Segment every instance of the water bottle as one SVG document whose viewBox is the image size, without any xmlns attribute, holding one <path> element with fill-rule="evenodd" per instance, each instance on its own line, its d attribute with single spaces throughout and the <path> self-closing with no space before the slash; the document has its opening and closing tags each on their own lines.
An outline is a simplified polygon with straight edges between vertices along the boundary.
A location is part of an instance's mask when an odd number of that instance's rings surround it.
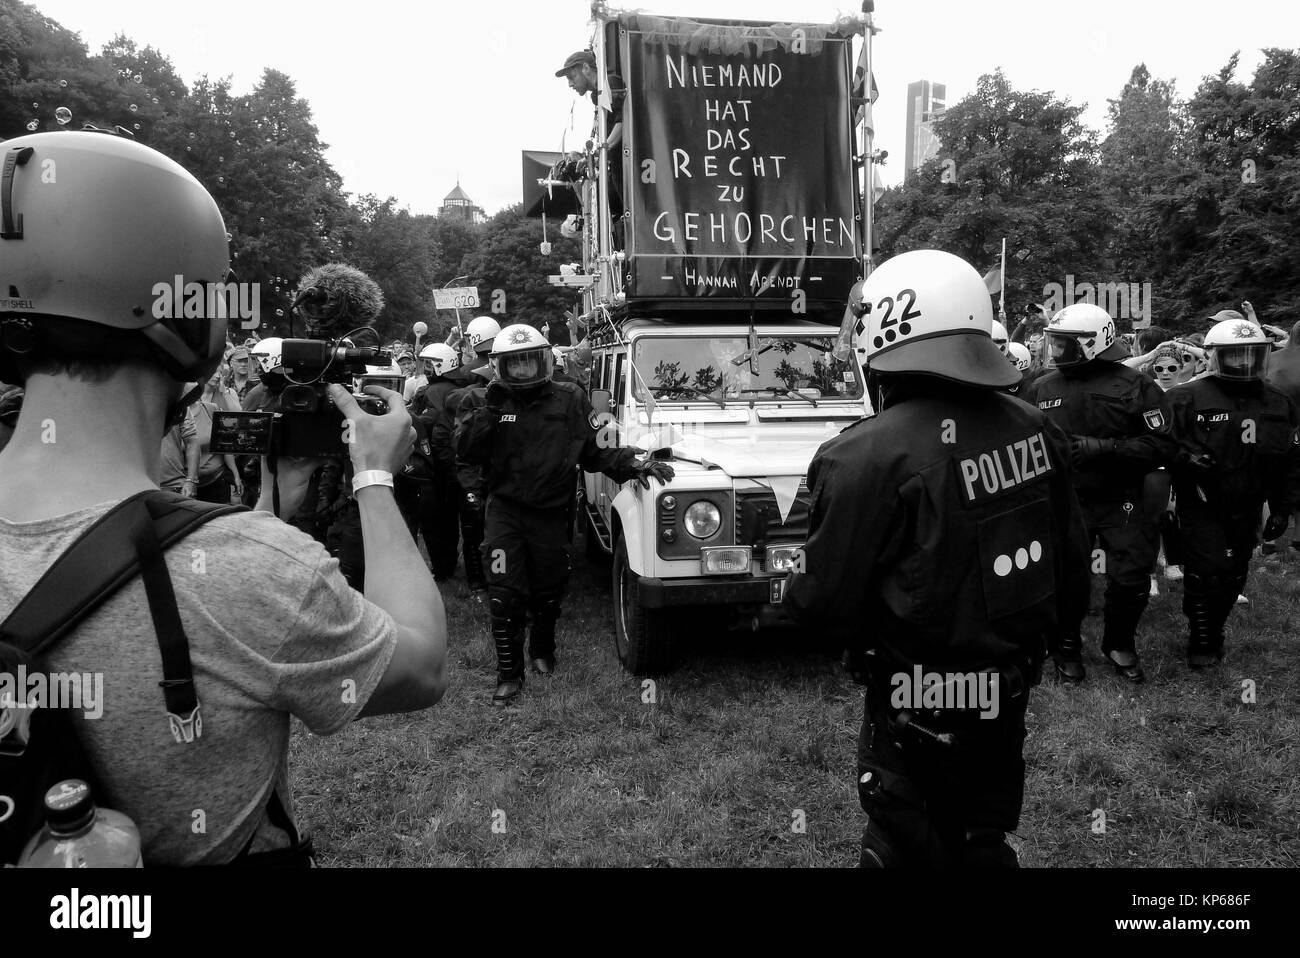
<svg viewBox="0 0 1300 958">
<path fill-rule="evenodd" d="M 89 786 L 81 780 L 69 779 L 57 784 L 46 793 L 44 800 L 46 826 L 28 842 L 19 860 L 18 868 L 142 868 L 140 835 L 136 825 L 125 814 L 109 809 L 96 807 Z"/>
</svg>

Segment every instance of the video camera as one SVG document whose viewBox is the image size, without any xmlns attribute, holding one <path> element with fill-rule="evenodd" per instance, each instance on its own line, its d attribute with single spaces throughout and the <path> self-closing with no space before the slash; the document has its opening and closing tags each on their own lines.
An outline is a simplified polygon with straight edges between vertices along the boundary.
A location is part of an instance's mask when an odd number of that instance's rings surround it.
<svg viewBox="0 0 1300 958">
<path fill-rule="evenodd" d="M 382 385 L 401 393 L 405 377 L 399 374 L 368 374 L 367 366 L 389 366 L 393 362 L 390 351 L 378 348 L 341 345 L 339 340 L 325 342 L 306 339 L 284 339 L 282 345 L 280 373 L 265 374 L 268 389 L 279 394 L 278 412 L 216 412 L 213 417 L 211 451 L 218 454 L 265 455 L 280 457 L 347 457 L 344 417 L 331 400 L 326 387 L 333 382 L 349 388 L 360 407 L 369 414 L 382 415 L 389 411 L 386 402 L 360 391 L 367 385 Z"/>
</svg>

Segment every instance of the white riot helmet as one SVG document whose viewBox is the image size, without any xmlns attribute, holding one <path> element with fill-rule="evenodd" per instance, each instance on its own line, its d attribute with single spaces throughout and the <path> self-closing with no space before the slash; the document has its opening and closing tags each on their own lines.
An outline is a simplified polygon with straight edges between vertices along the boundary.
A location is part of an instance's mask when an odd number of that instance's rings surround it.
<svg viewBox="0 0 1300 958">
<path fill-rule="evenodd" d="M 467 326 L 465 332 L 466 337 L 469 341 L 471 349 L 478 353 L 486 352 L 493 347 L 495 339 L 501 331 L 500 325 L 493 318 L 486 316 L 482 316 L 472 320 Z"/>
<path fill-rule="evenodd" d="M 1210 329 L 1205 338 L 1203 345 L 1209 356 L 1209 374 L 1224 379 L 1240 381 L 1262 380 L 1266 374 L 1268 356 L 1271 350 L 1271 341 L 1257 325 L 1243 319 L 1239 320 L 1229 319 L 1218 323 Z"/>
<path fill-rule="evenodd" d="M 1007 353 L 1009 337 L 1005 326 L 999 320 L 993 320 L 992 325 L 991 335 L 994 342 L 1005 355 Z"/>
<path fill-rule="evenodd" d="M 1020 378 L 990 337 L 994 319 L 986 285 L 974 267 L 953 254 L 937 250 L 916 250 L 893 257 L 876 268 L 864 282 L 861 294 L 863 317 L 856 326 L 858 351 L 872 373 L 922 373 L 972 385 L 1002 389 L 1016 384 Z"/>
<path fill-rule="evenodd" d="M 1048 347 L 1048 365 L 1053 368 L 1065 368 L 1079 366 L 1096 359 L 1117 361 L 1129 355 L 1127 348 L 1117 336 L 1114 321 L 1103 308 L 1089 303 L 1076 303 L 1058 311 L 1044 331 Z"/>
<path fill-rule="evenodd" d="M 279 337 L 268 337 L 254 344 L 249 350 L 250 354 L 258 364 L 262 374 L 269 373 L 281 366 L 281 356 L 283 339 Z"/>
<path fill-rule="evenodd" d="M 1028 347 L 1020 343 L 1012 342 L 1007 345 L 1007 356 L 1015 368 L 1022 372 L 1029 370 L 1032 362 L 1032 358 Z"/>
<path fill-rule="evenodd" d="M 526 324 L 513 324 L 500 332 L 493 341 L 490 357 L 495 378 L 508 387 L 523 388 L 537 385 L 551 379 L 553 359 L 550 344 L 536 328 Z"/>
<path fill-rule="evenodd" d="M 419 358 L 430 362 L 435 375 L 444 376 L 460 366 L 460 356 L 457 350 L 447 344 L 439 343 L 433 343 L 424 347 L 419 354 Z"/>
</svg>

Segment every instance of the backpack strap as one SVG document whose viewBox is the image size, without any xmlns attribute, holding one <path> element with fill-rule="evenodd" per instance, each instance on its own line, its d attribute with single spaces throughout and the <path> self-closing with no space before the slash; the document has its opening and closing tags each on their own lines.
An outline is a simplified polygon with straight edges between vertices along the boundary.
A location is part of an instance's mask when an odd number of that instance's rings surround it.
<svg viewBox="0 0 1300 958">
<path fill-rule="evenodd" d="M 0 626 L 0 639 L 34 656 L 43 653 L 73 630 L 81 621 L 140 572 L 140 559 L 135 550 L 135 532 L 146 511 L 153 524 L 159 552 L 166 549 L 198 526 L 221 515 L 242 511 L 247 507 L 200 502 L 159 490 L 148 490 L 125 499 L 85 530 L 77 540 L 51 565 Z"/>
</svg>

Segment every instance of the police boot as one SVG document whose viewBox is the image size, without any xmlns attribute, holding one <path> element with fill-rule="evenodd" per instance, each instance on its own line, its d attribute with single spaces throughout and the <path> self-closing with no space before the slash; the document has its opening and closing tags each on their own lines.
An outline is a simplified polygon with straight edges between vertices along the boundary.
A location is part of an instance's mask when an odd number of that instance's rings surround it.
<svg viewBox="0 0 1300 958">
<path fill-rule="evenodd" d="M 1128 588 L 1108 587 L 1105 599 L 1105 613 L 1102 651 L 1120 676 L 1135 684 L 1144 681 L 1145 675 L 1135 648 L 1135 634 L 1138 623 L 1149 599 L 1145 583 L 1142 587 Z"/>
<path fill-rule="evenodd" d="M 1222 590 L 1210 590 L 1204 577 L 1188 574 L 1185 579 L 1186 585 L 1183 608 L 1188 620 L 1189 633 L 1188 652 L 1188 667 L 1196 671 L 1218 664 L 1219 657 L 1216 653 L 1216 646 L 1221 646 L 1221 638 L 1216 640 L 1214 622 L 1217 616 L 1217 608 L 1222 602 Z"/>
<path fill-rule="evenodd" d="M 1018 855 L 1007 841 L 1005 833 L 998 829 L 984 828 L 966 829 L 961 866 L 968 869 L 1016 869 L 1020 868 Z"/>
<path fill-rule="evenodd" d="M 532 596 L 530 603 L 532 622 L 529 638 L 529 653 L 532 669 L 535 673 L 545 676 L 552 675 L 556 666 L 555 651 L 555 637 L 556 625 L 560 612 L 561 593 L 557 591 L 546 591 Z"/>
<path fill-rule="evenodd" d="M 520 694 L 524 683 L 522 644 L 522 621 L 509 614 L 510 610 L 504 600 L 493 596 L 491 600 L 492 616 L 492 631 L 498 664 L 497 679 L 498 683 L 492 699 L 492 705 L 503 706 Z"/>
<path fill-rule="evenodd" d="M 1086 671 L 1082 662 L 1082 638 L 1078 630 L 1069 630 L 1062 634 L 1059 644 L 1053 655 L 1058 681 L 1069 684 L 1078 684 L 1086 679 Z"/>
<path fill-rule="evenodd" d="M 881 869 L 903 867 L 904 863 L 894 848 L 885 830 L 873 819 L 868 816 L 868 824 L 862 835 L 860 859 L 860 868 Z"/>
</svg>

